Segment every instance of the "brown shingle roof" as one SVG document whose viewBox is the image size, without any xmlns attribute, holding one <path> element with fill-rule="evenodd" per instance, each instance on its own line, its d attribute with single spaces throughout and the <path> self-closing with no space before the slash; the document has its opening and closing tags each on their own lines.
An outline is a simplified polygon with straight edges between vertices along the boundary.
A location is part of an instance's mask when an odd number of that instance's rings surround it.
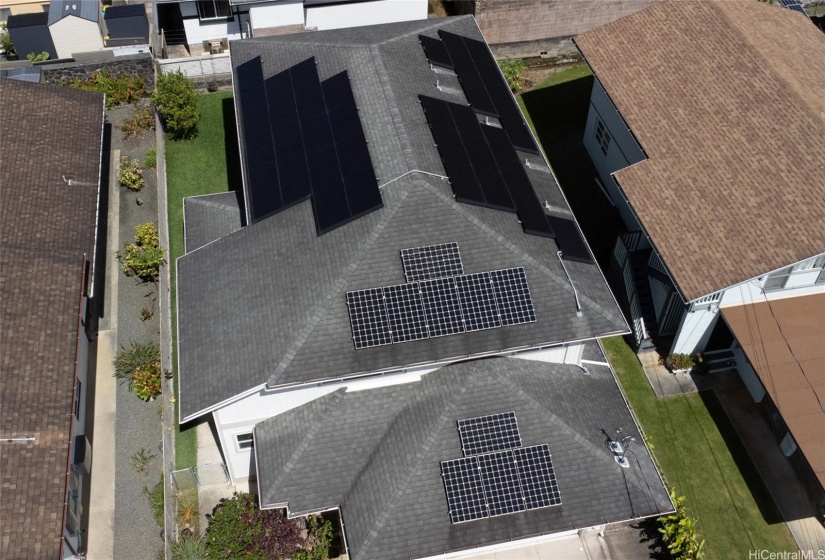
<svg viewBox="0 0 825 560">
<path fill-rule="evenodd" d="M 0 438 L 36 437 L 34 443 L 0 443 L 0 515 L 2 530 L 0 558 L 60 558 L 66 475 L 72 415 L 74 376 L 83 255 L 93 256 L 102 139 L 103 95 L 46 85 L 0 80 L 0 209 L 0 415 Z M 71 186 L 62 181 L 63 176 L 74 179 Z"/>
<path fill-rule="evenodd" d="M 825 405 L 825 322 L 825 293 L 722 308 L 723 316 L 741 345 L 771 398 L 780 412 L 794 439 L 821 483 L 825 488 Z"/>
<path fill-rule="evenodd" d="M 825 151 L 825 71 L 825 36 L 801 14 L 752 0 L 667 1 L 577 37 L 575 41 L 650 159 L 617 172 L 615 176 L 685 297 L 688 301 L 820 253 L 825 249 Z"/>
</svg>

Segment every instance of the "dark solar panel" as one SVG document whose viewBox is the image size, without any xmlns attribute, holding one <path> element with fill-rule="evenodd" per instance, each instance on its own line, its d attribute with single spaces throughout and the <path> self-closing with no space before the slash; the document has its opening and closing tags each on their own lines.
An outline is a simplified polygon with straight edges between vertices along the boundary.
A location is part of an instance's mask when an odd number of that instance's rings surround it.
<svg viewBox="0 0 825 560">
<path fill-rule="evenodd" d="M 512 453 L 516 462 L 522 491 L 527 509 L 533 509 L 557 505 L 562 503 L 550 452 L 546 444 L 514 449 Z"/>
<path fill-rule="evenodd" d="M 435 65 L 444 67 L 452 70 L 454 67 L 453 63 L 442 41 L 441 40 L 422 35 L 419 35 L 419 40 L 424 50 L 429 63 Z"/>
<path fill-rule="evenodd" d="M 532 322 L 536 321 L 536 315 L 523 268 L 519 267 L 490 272 L 499 311 L 502 326 Z"/>
<path fill-rule="evenodd" d="M 278 179 L 277 165 L 269 117 L 269 112 L 260 57 L 256 57 L 238 66 L 236 73 L 240 104 L 243 136 L 246 155 L 245 161 L 247 170 L 246 181 L 249 198 L 248 203 L 253 222 L 283 207 Z"/>
<path fill-rule="evenodd" d="M 580 232 L 576 224 L 573 220 L 552 216 L 546 216 L 554 232 L 558 248 L 562 253 L 562 259 L 573 261 L 587 263 L 593 263 L 592 257 Z"/>
<path fill-rule="evenodd" d="M 423 339 L 429 336 L 423 307 L 417 283 L 408 283 L 383 288 L 388 318 L 393 342 L 397 343 Z"/>
<path fill-rule="evenodd" d="M 489 272 L 483 272 L 474 274 L 458 276 L 455 278 L 464 319 L 465 330 L 468 332 L 498 327 L 501 325 Z"/>
<path fill-rule="evenodd" d="M 505 131 L 496 127 L 484 125 L 480 125 L 491 149 L 502 176 L 506 183 L 508 191 L 513 201 L 522 226 L 527 233 L 549 237 L 553 237 L 553 231 L 545 216 L 544 211 L 521 161 L 513 148 Z"/>
<path fill-rule="evenodd" d="M 449 513 L 452 523 L 459 523 L 488 517 L 486 500 L 476 457 L 471 457 L 441 462 L 441 467 L 447 498 Z"/>
<path fill-rule="evenodd" d="M 518 428 L 515 412 L 506 412 L 458 421 L 458 427 L 463 453 L 467 456 L 477 455 L 514 448 L 521 445 L 521 439 Z"/>
<path fill-rule="evenodd" d="M 468 50 L 463 37 L 439 29 L 439 35 L 454 65 L 455 70 L 468 101 L 474 110 L 486 115 L 498 116 L 496 108 L 487 91 L 484 78 L 479 73 L 472 56 Z"/>
<path fill-rule="evenodd" d="M 457 243 L 452 242 L 444 244 L 433 245 L 401 250 L 401 257 L 405 276 L 408 282 L 420 280 L 426 280 L 463 274 L 463 268 Z"/>
<path fill-rule="evenodd" d="M 489 516 L 495 516 L 524 511 L 526 507 L 520 483 L 518 467 L 514 459 L 512 450 L 477 456 L 487 503 Z"/>
<path fill-rule="evenodd" d="M 421 297 L 431 337 L 452 334 L 459 334 L 464 332 L 464 318 L 461 312 L 461 304 L 458 298 L 458 290 L 455 285 L 455 278 L 436 278 L 438 279 L 419 282 L 418 287 L 421 292 Z"/>
<path fill-rule="evenodd" d="M 373 347 L 392 343 L 392 338 L 387 317 L 384 296 L 382 288 L 373 288 L 371 289 L 349 292 L 346 296 L 354 343 L 356 349 Z"/>
</svg>

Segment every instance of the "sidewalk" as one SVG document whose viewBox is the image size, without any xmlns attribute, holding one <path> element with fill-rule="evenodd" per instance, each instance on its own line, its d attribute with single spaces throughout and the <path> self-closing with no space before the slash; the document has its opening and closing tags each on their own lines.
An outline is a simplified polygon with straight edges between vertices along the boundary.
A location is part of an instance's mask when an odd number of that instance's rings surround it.
<svg viewBox="0 0 825 560">
<path fill-rule="evenodd" d="M 659 364 L 659 354 L 653 351 L 639 353 L 638 356 L 648 380 L 657 398 L 664 398 L 687 393 L 694 393 L 698 390 L 694 381 L 689 373 L 672 373 L 663 366 Z"/>
</svg>

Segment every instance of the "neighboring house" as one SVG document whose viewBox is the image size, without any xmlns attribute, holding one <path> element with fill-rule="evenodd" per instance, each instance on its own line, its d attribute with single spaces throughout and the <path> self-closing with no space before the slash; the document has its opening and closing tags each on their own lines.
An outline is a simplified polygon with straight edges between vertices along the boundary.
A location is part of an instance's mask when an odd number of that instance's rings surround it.
<svg viewBox="0 0 825 560">
<path fill-rule="evenodd" d="M 657 514 L 673 509 L 614 378 L 594 339 L 628 332 L 626 324 L 560 190 L 472 17 L 459 17 L 235 41 L 231 53 L 243 183 L 242 203 L 234 192 L 190 198 L 185 201 L 186 254 L 177 260 L 179 411 L 182 424 L 209 415 L 234 483 L 257 480 L 261 507 L 287 507 L 291 516 L 340 507 L 351 559 L 424 557 L 527 538 L 549 539 L 601 524 Z M 515 455 L 546 443 L 556 471 L 562 505 L 536 498 L 549 487 L 538 482 L 528 507 L 554 506 L 526 512 L 514 471 L 507 476 L 514 497 L 506 504 L 480 504 L 467 516 L 493 517 L 451 526 L 461 513 L 456 503 L 449 507 L 438 463 L 463 456 L 455 421 L 511 411 L 518 421 Z M 605 441 L 618 427 L 637 439 L 629 472 L 618 466 Z M 514 515 L 498 517 L 509 506 Z"/>
<path fill-rule="evenodd" d="M 260 0 L 158 0 L 158 8 L 167 42 L 186 43 L 192 56 L 228 49 L 228 41 L 232 40 L 310 30 L 321 30 L 423 19 L 427 18 L 428 4 L 427 0 Z"/>
<path fill-rule="evenodd" d="M 619 293 L 625 298 L 637 343 L 656 337 L 670 352 L 689 353 L 704 351 L 712 370 L 736 368 L 757 401 L 763 399 L 765 386 L 783 416 L 795 407 L 782 397 L 774 362 L 746 350 L 757 340 L 771 356 L 770 344 L 790 345 L 789 361 L 819 360 L 815 373 L 801 366 L 807 377 L 794 376 L 794 383 L 821 379 L 822 355 L 795 348 L 791 338 L 803 332 L 818 353 L 825 345 L 821 332 L 813 328 L 824 321 L 815 294 L 825 294 L 825 152 L 825 74 L 820 63 L 825 59 L 825 36 L 801 13 L 754 1 L 663 2 L 574 39 L 596 77 L 583 141 L 598 171 L 600 182 L 630 231 L 618 240 L 613 254 Z M 793 332 L 784 332 L 784 340 L 769 340 L 763 315 L 746 309 L 778 309 L 786 306 L 807 308 Z M 821 431 L 817 431 L 819 442 L 808 448 L 796 441 L 823 482 Z M 822 404 L 803 397 L 822 415 Z M 742 322 L 756 313 L 763 319 Z M 796 447 L 783 444 L 788 455 Z M 815 501 L 822 499 L 821 483 Z"/>
<path fill-rule="evenodd" d="M 39 54 L 46 51 L 51 59 L 57 58 L 57 53 L 50 34 L 48 24 L 48 13 L 41 12 L 39 13 L 28 13 L 10 16 L 7 23 L 8 31 L 19 59 L 26 60 L 28 54 Z"/>
<path fill-rule="evenodd" d="M 4 0 L 0 6 L 0 21 L 6 22 L 9 17 L 13 15 L 19 15 L 23 14 L 48 12 L 49 4 L 49 0 Z"/>
<path fill-rule="evenodd" d="M 92 52 L 102 50 L 104 46 L 102 26 L 101 4 L 96 0 L 52 0 L 48 16 L 48 25 L 58 58 L 70 58 L 76 53 Z"/>
<path fill-rule="evenodd" d="M 485 38 L 497 56 L 513 56 L 517 57 L 540 56 L 552 58 L 567 57 L 578 53 L 571 40 L 574 36 L 650 6 L 660 0 L 518 0 L 463 0 L 446 2 L 448 9 L 453 12 L 474 15 Z"/>
<path fill-rule="evenodd" d="M 98 208 L 103 139 L 104 95 L 97 93 L 4 79 L 0 81 L 0 119 L 3 124 L 2 148 L 3 163 L 0 169 L 0 352 L 2 367 L 0 379 L 0 513 L 2 520 L 1 557 L 18 559 L 73 558 L 84 549 L 80 531 L 81 499 L 92 456 L 85 435 L 85 419 L 90 337 L 94 335 L 95 255 L 104 249 L 96 237 L 105 209 Z"/>
</svg>

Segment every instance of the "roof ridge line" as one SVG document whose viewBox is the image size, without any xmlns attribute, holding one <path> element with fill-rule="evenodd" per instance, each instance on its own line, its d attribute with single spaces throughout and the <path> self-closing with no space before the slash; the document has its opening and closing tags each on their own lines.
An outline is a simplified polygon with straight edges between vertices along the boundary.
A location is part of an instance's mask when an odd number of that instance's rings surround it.
<svg viewBox="0 0 825 560">
<path fill-rule="evenodd" d="M 496 380 L 517 397 L 521 399 L 552 423 L 557 425 L 566 433 L 572 435 L 574 440 L 587 450 L 593 456 L 613 465 L 614 469 L 625 470 L 613 461 L 613 455 L 606 450 L 600 449 L 556 415 L 546 409 L 543 405 L 505 376 L 499 373 L 495 373 Z M 633 472 L 623 473 L 630 482 L 658 507 L 658 500 L 648 492 Z"/>
<path fill-rule="evenodd" d="M 274 481 L 272 487 L 279 487 L 285 477 L 295 466 L 303 453 L 309 446 L 309 441 L 314 439 L 331 409 L 337 406 L 343 399 L 346 389 L 342 387 L 311 402 L 316 402 L 321 399 L 328 397 L 322 406 L 319 414 L 315 414 L 315 419 L 309 427 L 301 441 L 287 460 L 284 467 Z"/>
<path fill-rule="evenodd" d="M 452 17 L 448 16 L 441 18 L 434 18 L 440 20 L 431 24 L 403 34 L 394 36 L 382 41 L 371 44 L 375 46 L 392 43 L 399 40 L 404 39 L 412 35 L 419 34 L 424 31 L 428 31 L 435 28 L 442 28 L 447 21 L 444 20 L 455 21 L 472 17 L 474 17 L 468 14 Z"/>
<path fill-rule="evenodd" d="M 334 283 L 324 299 L 314 305 L 312 314 L 293 340 L 280 361 L 266 381 L 267 388 L 274 386 L 273 379 L 287 368 L 302 346 L 310 336 L 335 299 L 335 295 L 339 294 L 354 271 L 372 249 L 387 225 L 402 206 L 408 195 L 408 191 L 403 191 L 400 195 L 401 199 L 395 207 L 389 211 L 381 218 L 373 229 L 369 237 L 361 247 L 357 254 L 345 269 L 343 273 Z"/>
<path fill-rule="evenodd" d="M 570 281 L 560 275 L 556 274 L 532 256 L 504 239 L 502 235 L 496 235 L 494 230 L 468 211 L 461 207 L 455 200 L 440 192 L 426 181 L 418 179 L 428 190 L 440 198 L 451 202 L 450 207 L 468 221 L 472 223 L 491 238 L 523 260 L 527 261 L 539 270 L 548 278 L 552 280 L 558 285 L 569 292 L 571 299 L 575 295 Z M 581 303 L 586 303 L 589 308 L 593 309 L 603 317 L 611 321 L 616 318 L 605 312 L 601 305 L 594 301 L 585 294 L 579 294 L 578 298 Z"/>
<path fill-rule="evenodd" d="M 398 506 L 399 497 L 404 494 L 415 474 L 428 454 L 429 448 L 426 452 L 422 452 L 422 448 L 426 447 L 427 442 L 443 429 L 453 417 L 449 414 L 456 410 L 460 402 L 466 393 L 467 388 L 461 385 L 457 393 L 452 393 L 452 398 L 448 399 L 442 409 L 439 418 L 422 438 L 415 458 L 407 467 L 405 472 L 399 477 L 399 481 L 393 485 L 390 498 L 375 518 L 367 532 L 368 536 L 363 540 L 362 545 L 358 552 L 358 556 L 363 556 L 373 543 L 378 535 L 380 529 L 393 510 Z"/>
<path fill-rule="evenodd" d="M 379 49 L 377 45 L 374 44 L 369 46 L 369 50 L 383 96 L 389 112 L 400 148 L 406 162 L 409 168 L 414 169 L 418 167 L 414 155 L 411 142 L 399 110 L 399 104 L 395 102 L 395 95 Z"/>
</svg>

